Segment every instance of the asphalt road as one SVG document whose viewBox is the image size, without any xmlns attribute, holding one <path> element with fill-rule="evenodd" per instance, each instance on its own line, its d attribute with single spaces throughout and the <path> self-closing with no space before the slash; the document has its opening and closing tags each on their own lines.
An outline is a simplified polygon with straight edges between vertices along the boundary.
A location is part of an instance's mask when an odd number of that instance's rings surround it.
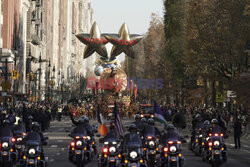
<svg viewBox="0 0 250 167">
<path fill-rule="evenodd" d="M 51 127 L 49 131 L 44 134 L 49 137 L 48 144 L 44 149 L 45 151 L 45 156 L 48 157 L 50 167 L 71 167 L 75 166 L 68 161 L 68 145 L 71 140 L 71 138 L 67 136 L 72 128 L 72 125 L 69 119 L 63 118 L 61 122 L 55 121 L 51 122 Z M 228 162 L 220 167 L 250 167 L 250 142 L 246 140 L 242 139 L 242 150 L 237 150 L 233 149 L 233 140 L 231 137 L 226 140 L 228 147 Z M 187 144 L 183 144 L 183 154 L 185 158 L 185 167 L 209 167 L 210 165 L 202 161 L 200 157 L 194 155 L 194 153 L 187 149 Z M 97 161 L 95 160 L 86 166 L 88 167 L 97 167 Z M 130 121 L 126 119 L 123 124 L 128 125 Z M 98 123 L 92 121 L 91 123 Z"/>
</svg>

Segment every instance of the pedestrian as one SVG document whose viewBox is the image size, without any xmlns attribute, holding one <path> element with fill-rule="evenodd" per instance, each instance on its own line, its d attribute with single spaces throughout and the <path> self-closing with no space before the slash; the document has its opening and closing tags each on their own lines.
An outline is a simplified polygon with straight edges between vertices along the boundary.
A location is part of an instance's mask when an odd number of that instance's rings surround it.
<svg viewBox="0 0 250 167">
<path fill-rule="evenodd" d="M 236 116 L 233 127 L 234 129 L 234 135 L 235 149 L 239 148 L 239 149 L 241 148 L 240 137 L 242 133 L 242 127 L 241 120 L 237 117 Z"/>
</svg>

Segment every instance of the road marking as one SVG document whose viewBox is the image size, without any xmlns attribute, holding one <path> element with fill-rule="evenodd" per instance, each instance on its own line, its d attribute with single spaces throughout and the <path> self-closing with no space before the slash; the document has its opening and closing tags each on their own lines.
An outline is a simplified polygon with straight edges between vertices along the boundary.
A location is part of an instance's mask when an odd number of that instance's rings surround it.
<svg viewBox="0 0 250 167">
<path fill-rule="evenodd" d="M 64 149 L 66 148 L 61 148 L 62 151 L 66 150 Z"/>
<path fill-rule="evenodd" d="M 49 140 L 70 140 L 71 138 L 65 135 L 66 136 L 49 136 Z"/>
<path fill-rule="evenodd" d="M 57 153 L 58 157 L 60 154 L 61 153 Z"/>
<path fill-rule="evenodd" d="M 57 148 L 59 146 L 55 145 L 51 145 L 51 148 Z"/>
<path fill-rule="evenodd" d="M 55 159 L 51 159 L 50 162 L 53 162 L 54 160 Z"/>
</svg>

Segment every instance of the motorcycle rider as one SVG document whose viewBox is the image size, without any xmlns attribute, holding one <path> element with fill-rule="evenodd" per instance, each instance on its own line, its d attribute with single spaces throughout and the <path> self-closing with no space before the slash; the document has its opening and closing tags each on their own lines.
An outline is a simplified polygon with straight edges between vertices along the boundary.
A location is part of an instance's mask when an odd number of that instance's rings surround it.
<svg viewBox="0 0 250 167">
<path fill-rule="evenodd" d="M 136 114 L 135 117 L 135 121 L 132 123 L 136 125 L 139 132 L 142 132 L 143 128 L 140 115 L 138 114 Z"/>
<path fill-rule="evenodd" d="M 176 132 L 173 124 L 169 124 L 167 127 L 167 133 L 164 133 L 162 136 L 161 141 L 164 145 L 166 143 L 164 142 L 171 140 L 169 139 L 174 139 L 181 140 L 181 139 L 180 135 Z"/>
<path fill-rule="evenodd" d="M 104 138 L 104 141 L 111 139 L 119 140 L 119 136 L 117 135 L 116 128 L 114 124 L 111 124 L 109 130 L 109 131 Z"/>
<path fill-rule="evenodd" d="M 168 142 L 172 140 L 174 140 L 181 141 L 181 137 L 180 136 L 175 130 L 175 128 L 173 124 L 169 124 L 167 127 L 167 133 L 164 133 L 162 136 L 161 141 L 162 145 L 167 145 Z M 184 164 L 184 158 L 182 155 L 180 158 L 180 167 L 182 167 Z"/>
<path fill-rule="evenodd" d="M 31 130 L 33 130 L 29 133 L 27 135 L 23 140 L 23 141 L 25 145 L 27 141 L 34 140 L 39 142 L 40 143 L 41 155 L 41 159 L 45 160 L 44 153 L 42 145 L 45 144 L 46 139 L 40 129 L 40 124 L 37 122 L 33 122 L 32 125 Z"/>
<path fill-rule="evenodd" d="M 79 130 L 81 132 L 83 128 L 87 131 L 87 135 L 91 137 L 92 140 L 94 137 L 94 133 L 95 133 L 94 129 L 92 125 L 90 125 L 89 120 L 90 119 L 86 116 L 84 116 L 77 121 L 75 121 L 72 114 L 71 115 L 71 119 L 72 123 L 76 126 L 71 133 L 71 134 L 73 137 L 75 132 L 76 134 Z M 95 153 L 97 153 L 97 149 L 95 144 L 94 143 L 93 148 Z"/>
<path fill-rule="evenodd" d="M 202 118 L 200 114 L 197 114 L 193 120 L 192 122 L 193 132 L 192 130 L 191 143 L 193 143 L 194 142 L 195 136 L 197 132 L 199 129 L 203 129 L 204 125 L 203 121 L 202 123 Z"/>
<path fill-rule="evenodd" d="M 73 124 L 77 127 L 79 126 L 79 128 L 85 128 L 87 130 L 87 134 L 90 136 L 94 136 L 94 130 L 93 126 L 89 124 L 89 118 L 85 116 L 84 116 L 77 121 L 75 121 L 72 114 L 71 115 L 71 120 Z"/>
<path fill-rule="evenodd" d="M 6 119 L 8 119 L 10 123 L 10 127 L 11 125 L 13 127 L 16 121 L 16 118 L 14 114 L 13 115 L 13 111 L 14 110 L 10 109 L 8 115 Z"/>
<path fill-rule="evenodd" d="M 218 120 L 216 119 L 212 119 L 211 121 L 211 125 L 212 125 L 208 132 L 212 134 L 219 133 L 224 133 L 224 132 L 223 128 L 219 125 L 218 124 Z"/>
<path fill-rule="evenodd" d="M 26 126 L 26 130 L 27 132 L 31 132 L 32 131 L 32 127 L 33 117 L 32 115 L 29 115 L 27 121 L 26 123 L 25 121 Z"/>
<path fill-rule="evenodd" d="M 121 146 L 124 153 L 126 149 L 127 144 L 128 146 L 130 142 L 137 142 L 138 144 L 138 146 L 142 147 L 142 141 L 140 136 L 137 132 L 138 130 L 136 125 L 135 124 L 131 124 L 129 127 L 128 131 L 130 132 L 126 134 L 125 135 L 121 144 Z"/>
<path fill-rule="evenodd" d="M 14 126 L 13 130 L 16 131 L 24 131 L 22 132 L 26 133 L 26 130 L 25 125 L 22 118 L 21 117 L 18 121 L 18 124 Z"/>
<path fill-rule="evenodd" d="M 193 120 L 192 123 L 193 130 L 201 128 L 203 128 L 204 124 L 203 124 L 201 115 L 199 114 L 197 114 Z"/>
<path fill-rule="evenodd" d="M 161 134 L 158 128 L 156 126 L 155 128 L 155 123 L 153 118 L 149 118 L 147 122 L 147 124 L 143 130 L 142 135 L 144 135 L 148 133 L 146 132 L 153 131 L 156 138 L 156 136 L 160 136 L 160 134 Z"/>
</svg>

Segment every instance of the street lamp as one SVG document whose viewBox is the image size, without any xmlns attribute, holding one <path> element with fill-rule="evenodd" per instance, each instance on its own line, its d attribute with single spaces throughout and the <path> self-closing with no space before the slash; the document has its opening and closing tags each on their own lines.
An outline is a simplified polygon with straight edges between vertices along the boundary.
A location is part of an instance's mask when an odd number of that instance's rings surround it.
<svg viewBox="0 0 250 167">
<path fill-rule="evenodd" d="M 48 88 L 47 93 L 48 93 L 47 98 L 49 98 L 45 101 L 49 100 L 47 101 L 50 101 L 50 84 L 49 86 L 50 82 L 50 71 L 51 65 L 50 60 L 49 58 L 49 62 L 48 69 L 49 67 L 48 71 L 47 84 Z"/>
<path fill-rule="evenodd" d="M 39 98 L 39 102 L 41 98 L 41 65 L 42 61 L 41 54 L 40 52 L 39 61 L 39 70 L 38 68 L 39 74 L 39 83 L 38 88 L 39 92 L 38 94 Z"/>
<path fill-rule="evenodd" d="M 54 90 L 55 76 L 55 65 L 53 65 L 53 70 L 52 68 L 53 73 L 51 85 L 52 87 L 51 92 L 52 100 L 54 97 Z"/>
<path fill-rule="evenodd" d="M 18 48 L 16 43 L 15 42 L 14 49 L 14 70 L 17 70 L 16 61 L 17 63 L 18 52 Z M 13 91 L 13 108 L 15 104 L 15 99 L 16 85 L 16 79 L 14 80 Z"/>
<path fill-rule="evenodd" d="M 30 99 L 30 93 L 31 81 L 30 70 L 32 69 L 29 69 L 28 70 L 28 75 L 29 73 L 28 77 L 29 76 L 28 80 L 29 78 L 28 89 L 28 96 Z M 30 68 L 31 68 L 31 59 L 32 55 L 31 54 L 31 48 L 29 48 L 29 53 L 28 55 L 29 59 L 28 57 L 29 61 L 29 64 Z"/>
<path fill-rule="evenodd" d="M 61 76 L 61 103 L 63 103 L 63 99 L 64 95 L 63 91 L 65 90 L 63 90 L 64 84 L 64 73 L 62 73 Z"/>
<path fill-rule="evenodd" d="M 246 55 L 246 69 L 248 70 L 249 65 L 248 62 L 248 58 L 249 60 L 248 56 L 249 58 L 250 46 L 250 42 L 248 41 L 246 42 L 245 51 L 244 51 Z"/>
</svg>

